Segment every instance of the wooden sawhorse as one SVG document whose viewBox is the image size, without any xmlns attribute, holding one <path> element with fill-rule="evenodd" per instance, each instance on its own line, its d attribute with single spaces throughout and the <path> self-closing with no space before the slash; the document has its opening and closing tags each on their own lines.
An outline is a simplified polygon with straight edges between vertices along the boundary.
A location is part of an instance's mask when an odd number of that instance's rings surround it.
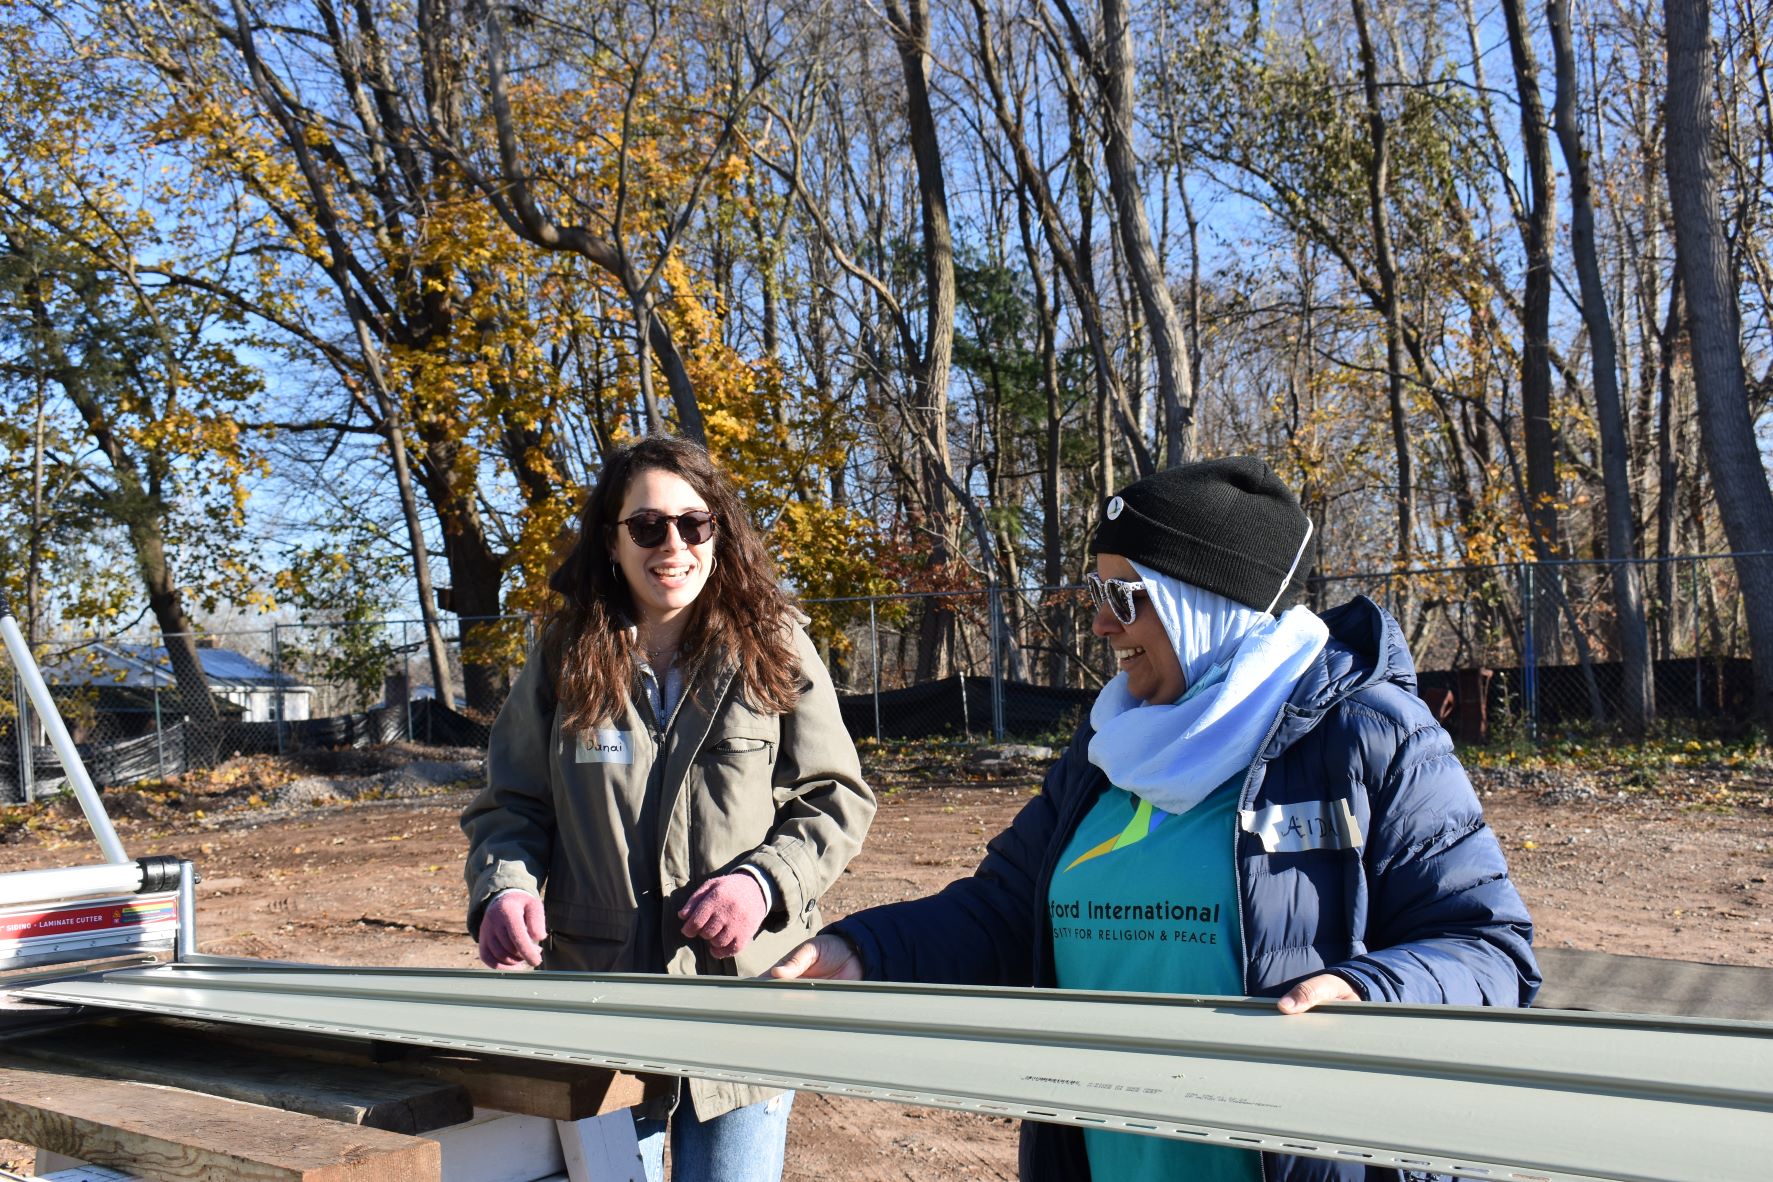
<svg viewBox="0 0 1773 1182">
<path fill-rule="evenodd" d="M 522 1059 L 453 1053 L 370 1042 L 170 1019 L 109 1017 L 94 1022 L 56 1027 L 0 1043 L 0 1136 L 37 1147 L 39 1176 L 89 1163 L 155 1182 L 224 1178 L 277 1182 L 643 1182 L 631 1109 L 675 1085 L 674 1080 Z"/>
</svg>

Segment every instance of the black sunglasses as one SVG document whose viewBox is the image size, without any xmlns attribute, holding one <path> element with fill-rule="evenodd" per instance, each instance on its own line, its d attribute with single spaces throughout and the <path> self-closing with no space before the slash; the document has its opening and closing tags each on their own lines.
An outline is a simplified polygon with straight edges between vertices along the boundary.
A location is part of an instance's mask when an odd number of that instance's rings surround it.
<svg viewBox="0 0 1773 1182">
<path fill-rule="evenodd" d="M 713 514 L 705 510 L 694 510 L 675 515 L 665 514 L 655 510 L 643 510 L 615 523 L 626 526 L 633 541 L 637 546 L 650 549 L 665 543 L 669 527 L 675 525 L 679 537 L 686 546 L 700 545 L 712 537 L 715 519 Z"/>
<path fill-rule="evenodd" d="M 1092 570 L 1085 575 L 1085 585 L 1095 606 L 1099 608 L 1105 603 L 1122 626 L 1130 627 L 1136 619 L 1136 605 L 1135 594 L 1145 592 L 1145 582 L 1110 578 L 1106 580 Z"/>
</svg>

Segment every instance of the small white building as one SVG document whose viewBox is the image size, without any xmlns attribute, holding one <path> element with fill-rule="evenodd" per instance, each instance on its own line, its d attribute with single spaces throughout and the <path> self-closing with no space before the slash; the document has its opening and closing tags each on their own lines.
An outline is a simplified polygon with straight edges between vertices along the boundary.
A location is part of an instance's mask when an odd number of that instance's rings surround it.
<svg viewBox="0 0 1773 1182">
<path fill-rule="evenodd" d="M 44 665 L 45 680 L 53 687 L 76 687 L 112 691 L 101 698 L 100 712 L 133 713 L 140 709 L 144 696 L 174 694 L 177 685 L 164 647 L 120 642 L 100 642 Z M 196 652 L 213 695 L 240 708 L 242 722 L 299 721 L 310 718 L 315 689 L 284 673 L 276 673 L 248 657 L 228 649 L 200 646 Z M 133 699 L 134 710 L 124 703 L 124 698 Z"/>
</svg>

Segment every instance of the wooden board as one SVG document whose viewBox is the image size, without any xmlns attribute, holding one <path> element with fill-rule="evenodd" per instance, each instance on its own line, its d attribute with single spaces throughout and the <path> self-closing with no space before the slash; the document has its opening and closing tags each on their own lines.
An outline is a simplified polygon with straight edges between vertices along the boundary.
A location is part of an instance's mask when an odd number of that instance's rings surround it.
<svg viewBox="0 0 1773 1182">
<path fill-rule="evenodd" d="M 7 1052 L 30 1060 L 138 1082 L 173 1086 L 221 1097 L 394 1132 L 419 1133 L 469 1120 L 473 1109 L 467 1090 L 458 1084 L 359 1066 L 328 1064 L 192 1037 L 191 1032 L 128 1024 L 116 1026 L 76 1028 L 12 1041 Z"/>
<path fill-rule="evenodd" d="M 461 1086 L 476 1107 L 570 1121 L 633 1107 L 674 1090 L 677 1080 L 517 1057 L 460 1053 L 365 1040 L 296 1033 L 183 1019 L 134 1017 L 106 1020 L 106 1025 L 135 1029 L 156 1028 L 180 1032 L 184 1038 L 200 1037 L 214 1044 L 238 1047 L 259 1055 L 275 1055 L 333 1064 L 371 1067 Z"/>
<path fill-rule="evenodd" d="M 437 1182 L 441 1175 L 440 1148 L 435 1141 L 159 1086 L 84 1075 L 47 1064 L 0 1062 L 0 1135 L 96 1164 L 114 1166 L 157 1182 L 192 1182 L 197 1179 L 225 1178 L 239 1182 Z"/>
<path fill-rule="evenodd" d="M 504 1112 L 482 1111 L 470 1122 L 430 1134 L 442 1145 L 442 1182 L 535 1182 L 562 1174 L 565 1170 L 562 1138 L 558 1133 L 559 1123 L 538 1117 Z"/>
<path fill-rule="evenodd" d="M 571 1121 L 638 1107 L 657 1097 L 669 1095 L 678 1085 L 675 1077 L 639 1075 L 566 1064 L 550 1063 L 516 1057 L 455 1054 L 439 1051 L 421 1051 L 414 1058 L 398 1060 L 390 1066 L 458 1084 L 467 1089 L 477 1107 Z"/>
</svg>

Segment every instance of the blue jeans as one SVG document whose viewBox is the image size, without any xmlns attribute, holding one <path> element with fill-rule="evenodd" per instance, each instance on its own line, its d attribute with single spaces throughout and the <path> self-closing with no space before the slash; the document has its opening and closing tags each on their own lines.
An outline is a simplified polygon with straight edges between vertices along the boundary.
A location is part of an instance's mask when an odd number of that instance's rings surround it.
<svg viewBox="0 0 1773 1182">
<path fill-rule="evenodd" d="M 794 1095 L 790 1090 L 766 1102 L 743 1107 L 703 1122 L 695 1114 L 687 1094 L 670 1120 L 673 1182 L 779 1182 L 784 1164 L 787 1123 Z M 663 1159 L 667 1122 L 662 1119 L 636 1119 L 636 1133 L 648 1182 L 664 1182 Z"/>
</svg>

